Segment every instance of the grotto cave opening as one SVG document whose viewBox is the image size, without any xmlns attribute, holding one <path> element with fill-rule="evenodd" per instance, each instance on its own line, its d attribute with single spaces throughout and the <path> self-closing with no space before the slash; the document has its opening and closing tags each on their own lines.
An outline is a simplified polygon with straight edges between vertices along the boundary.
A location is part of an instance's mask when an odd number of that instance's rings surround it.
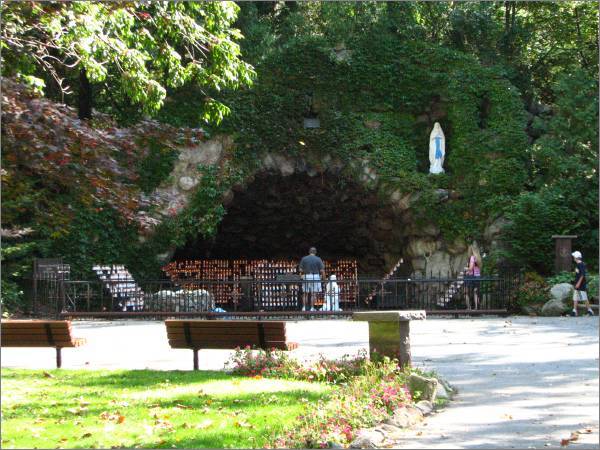
<svg viewBox="0 0 600 450">
<path fill-rule="evenodd" d="M 403 242 L 402 227 L 398 218 L 375 191 L 368 189 L 356 182 L 327 172 L 310 177 L 306 172 L 285 176 L 269 172 L 261 172 L 243 188 L 235 193 L 215 236 L 210 239 L 204 239 L 200 236 L 187 242 L 184 246 L 177 249 L 172 259 L 176 261 L 199 259 L 287 259 L 298 260 L 308 252 L 309 247 L 316 245 L 320 258 L 331 260 L 353 258 L 358 261 L 359 277 L 373 276 L 379 278 L 395 264 L 401 255 Z"/>
</svg>

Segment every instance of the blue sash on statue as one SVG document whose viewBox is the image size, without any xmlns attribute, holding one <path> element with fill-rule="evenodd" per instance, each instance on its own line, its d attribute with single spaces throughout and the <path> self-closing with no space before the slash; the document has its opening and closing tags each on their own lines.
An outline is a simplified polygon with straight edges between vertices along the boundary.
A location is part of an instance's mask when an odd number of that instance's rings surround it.
<svg viewBox="0 0 600 450">
<path fill-rule="evenodd" d="M 442 138 L 440 137 L 435 137 L 434 140 L 435 140 L 436 148 L 435 155 L 435 159 L 440 159 L 442 158 L 441 143 Z"/>
</svg>

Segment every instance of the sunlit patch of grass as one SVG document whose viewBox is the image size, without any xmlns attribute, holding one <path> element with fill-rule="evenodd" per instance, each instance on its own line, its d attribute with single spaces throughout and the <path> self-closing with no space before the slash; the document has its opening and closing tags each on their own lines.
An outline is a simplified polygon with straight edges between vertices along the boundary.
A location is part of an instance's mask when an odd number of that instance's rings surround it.
<svg viewBox="0 0 600 450">
<path fill-rule="evenodd" d="M 174 447 L 262 447 L 275 435 L 292 426 L 295 419 L 302 411 L 304 404 L 326 397 L 333 388 L 327 385 L 287 380 L 241 378 L 218 372 L 92 371 L 78 371 L 56 370 L 46 372 L 33 370 L 7 370 L 2 370 L 2 448 L 88 448 L 137 447 L 169 448 Z"/>
</svg>

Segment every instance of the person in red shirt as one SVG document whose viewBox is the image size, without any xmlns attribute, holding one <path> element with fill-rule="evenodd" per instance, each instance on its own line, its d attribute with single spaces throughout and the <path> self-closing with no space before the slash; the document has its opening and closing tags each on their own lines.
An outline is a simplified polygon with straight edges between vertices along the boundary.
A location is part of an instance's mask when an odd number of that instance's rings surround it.
<svg viewBox="0 0 600 450">
<path fill-rule="evenodd" d="M 469 254 L 469 264 L 465 278 L 466 294 L 466 305 L 468 310 L 471 310 L 470 299 L 470 293 L 473 292 L 474 308 L 477 311 L 479 302 L 479 279 L 481 276 L 481 258 L 478 251 L 474 247 L 470 247 Z"/>
</svg>

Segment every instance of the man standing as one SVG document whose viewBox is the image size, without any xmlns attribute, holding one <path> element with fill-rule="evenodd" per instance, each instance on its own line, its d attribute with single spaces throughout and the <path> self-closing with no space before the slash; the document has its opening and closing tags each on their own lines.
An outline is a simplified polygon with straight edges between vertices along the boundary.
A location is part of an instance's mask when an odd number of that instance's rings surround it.
<svg viewBox="0 0 600 450">
<path fill-rule="evenodd" d="M 573 310 L 571 313 L 572 316 L 577 316 L 577 311 L 578 301 L 585 301 L 588 315 L 592 316 L 594 315 L 587 296 L 587 292 L 586 267 L 582 259 L 582 254 L 578 251 L 574 251 L 572 254 L 574 260 L 576 264 L 575 275 L 573 299 Z"/>
<path fill-rule="evenodd" d="M 303 257 L 300 262 L 299 269 L 304 278 L 303 289 L 303 306 L 302 311 L 306 311 L 308 306 L 311 311 L 315 311 L 314 306 L 314 294 L 322 291 L 321 282 L 321 273 L 324 277 L 324 265 L 322 260 L 316 255 L 317 251 L 315 247 L 311 247 L 309 251 L 309 255 Z"/>
</svg>

